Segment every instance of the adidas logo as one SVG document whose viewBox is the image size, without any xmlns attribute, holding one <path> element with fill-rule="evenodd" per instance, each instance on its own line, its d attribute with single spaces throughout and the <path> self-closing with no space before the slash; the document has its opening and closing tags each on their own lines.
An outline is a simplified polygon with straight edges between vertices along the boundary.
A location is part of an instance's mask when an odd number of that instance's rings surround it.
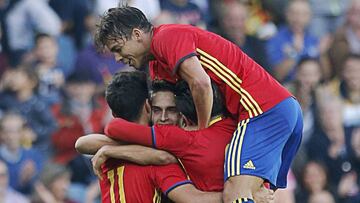
<svg viewBox="0 0 360 203">
<path fill-rule="evenodd" d="M 251 160 L 249 160 L 243 167 L 243 168 L 248 169 L 250 169 L 255 170 L 256 168 Z"/>
</svg>

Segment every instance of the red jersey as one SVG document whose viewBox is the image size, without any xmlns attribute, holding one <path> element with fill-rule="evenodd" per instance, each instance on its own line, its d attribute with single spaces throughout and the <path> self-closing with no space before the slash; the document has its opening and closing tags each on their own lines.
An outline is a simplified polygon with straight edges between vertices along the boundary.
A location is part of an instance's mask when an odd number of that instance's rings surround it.
<svg viewBox="0 0 360 203">
<path fill-rule="evenodd" d="M 161 191 L 166 194 L 176 187 L 185 184 L 191 183 L 186 177 L 184 172 L 178 164 L 171 164 L 164 166 L 141 166 L 129 163 L 124 163 L 124 161 L 113 159 L 109 159 L 102 167 L 102 180 L 100 180 L 100 185 L 103 203 L 161 203 Z"/>
<path fill-rule="evenodd" d="M 259 65 L 249 57 L 236 45 L 213 33 L 188 25 L 163 25 L 154 28 L 151 46 L 151 52 L 157 62 L 150 62 L 150 74 L 153 79 L 163 79 L 174 82 L 181 77 L 176 73 L 181 63 L 188 58 L 194 56 L 198 57 L 202 66 L 212 80 L 218 85 L 224 96 L 227 108 L 229 112 L 240 120 L 254 117 L 265 112 L 286 98 L 292 95 L 283 87 Z"/>
<path fill-rule="evenodd" d="M 224 178 L 223 180 L 224 168 L 225 150 L 226 146 L 230 141 L 237 123 L 229 117 L 225 119 L 221 119 L 208 127 L 208 128 L 196 131 L 187 131 L 175 126 L 165 125 L 157 125 L 153 127 L 144 126 L 129 122 L 122 119 L 113 119 L 106 128 L 105 132 L 109 137 L 127 142 L 150 146 L 170 152 L 180 159 L 185 169 L 191 180 L 197 188 L 203 191 L 209 191 L 218 192 L 223 190 Z"/>
</svg>

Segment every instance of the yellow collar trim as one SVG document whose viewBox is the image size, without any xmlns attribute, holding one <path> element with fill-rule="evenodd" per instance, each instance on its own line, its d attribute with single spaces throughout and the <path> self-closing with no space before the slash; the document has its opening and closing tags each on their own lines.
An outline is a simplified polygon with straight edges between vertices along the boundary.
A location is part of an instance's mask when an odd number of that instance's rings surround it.
<svg viewBox="0 0 360 203">
<path fill-rule="evenodd" d="M 209 122 L 209 126 L 210 126 L 222 120 L 223 119 L 222 116 L 218 116 L 214 118 Z"/>
</svg>

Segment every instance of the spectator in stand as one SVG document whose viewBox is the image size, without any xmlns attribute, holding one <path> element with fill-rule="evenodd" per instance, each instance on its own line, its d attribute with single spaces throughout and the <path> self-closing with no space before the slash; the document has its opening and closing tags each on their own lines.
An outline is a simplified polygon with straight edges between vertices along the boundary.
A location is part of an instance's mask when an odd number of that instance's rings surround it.
<svg viewBox="0 0 360 203">
<path fill-rule="evenodd" d="M 33 47 L 35 33 L 40 32 L 55 36 L 59 35 L 61 31 L 61 21 L 57 15 L 49 6 L 47 0 L 14 0 L 10 1 L 5 1 L 3 4 L 2 26 L 5 39 L 1 42 L 5 52 L 9 54 L 10 63 L 14 66 L 18 65 L 23 55 Z"/>
<path fill-rule="evenodd" d="M 329 52 L 329 60 L 333 72 L 333 76 L 337 77 L 341 76 L 342 70 L 344 66 L 344 62 L 350 53 L 360 55 L 360 0 L 352 0 L 349 6 L 349 10 L 347 11 L 346 20 L 344 26 L 340 27 L 335 34 L 333 43 L 330 47 Z"/>
<path fill-rule="evenodd" d="M 65 95 L 62 103 L 54 106 L 53 112 L 58 122 L 59 126 L 58 130 L 52 135 L 52 144 L 54 148 L 54 161 L 61 164 L 68 166 L 72 173 L 72 183 L 70 187 L 71 197 L 78 199 L 93 199 L 89 196 L 94 195 L 89 192 L 93 187 L 92 183 L 98 186 L 96 178 L 93 174 L 89 157 L 86 157 L 77 153 L 74 147 L 77 139 L 85 134 L 94 133 L 102 133 L 105 124 L 111 117 L 104 98 L 95 96 L 96 85 L 92 80 L 89 74 L 85 72 L 74 72 L 67 80 L 65 87 Z M 96 195 L 91 197 L 95 199 Z"/>
<path fill-rule="evenodd" d="M 237 1 L 231 1 L 233 2 L 224 3 L 220 6 L 218 11 L 220 20 L 220 25 L 222 29 L 221 35 L 228 39 L 237 45 L 248 55 L 252 58 L 263 67 L 268 70 L 270 67 L 268 63 L 265 48 L 265 42 L 255 37 L 246 34 L 246 29 L 245 25 L 248 15 L 248 11 L 246 5 Z"/>
<path fill-rule="evenodd" d="M 308 1 L 296 0 L 289 2 L 286 11 L 286 18 L 288 24 L 280 28 L 278 33 L 267 42 L 267 53 L 272 72 L 279 82 L 288 82 L 293 80 L 295 75 L 295 67 L 299 60 L 304 57 L 318 57 L 319 53 L 318 40 L 308 32 L 307 28 L 311 18 L 311 11 Z"/>
<path fill-rule="evenodd" d="M 298 178 L 301 171 L 308 159 L 306 153 L 306 146 L 309 140 L 313 134 L 316 127 L 316 108 L 315 93 L 317 88 L 320 84 L 322 78 L 320 62 L 315 58 L 305 58 L 307 57 L 301 59 L 296 67 L 295 80 L 291 83 L 286 86 L 292 94 L 296 97 L 300 104 L 303 112 L 303 120 L 304 124 L 303 129 L 303 135 L 302 142 L 296 157 L 293 163 L 293 171 Z"/>
<path fill-rule="evenodd" d="M 205 28 L 206 27 L 203 16 L 200 9 L 197 5 L 193 3 L 188 0 L 164 0 L 160 1 L 161 8 L 163 11 L 167 11 L 171 13 L 174 17 L 175 16 L 177 23 L 184 24 L 189 24 Z"/>
<path fill-rule="evenodd" d="M 54 114 L 59 126 L 58 130 L 53 133 L 52 138 L 52 143 L 54 147 L 54 160 L 62 164 L 67 164 L 79 155 L 74 148 L 76 140 L 82 135 L 92 133 L 102 133 L 109 114 L 108 108 L 104 99 L 96 96 L 95 91 L 96 86 L 87 73 L 75 72 L 68 78 L 65 88 L 65 95 L 62 103 L 54 106 L 53 109 L 53 114 Z"/>
<path fill-rule="evenodd" d="M 303 144 L 307 143 L 307 142 L 314 130 L 315 120 L 315 92 L 316 88 L 320 85 L 322 79 L 321 66 L 320 62 L 315 58 L 309 58 L 305 57 L 300 60 L 296 67 L 295 79 L 294 82 L 287 85 L 288 88 L 298 100 L 301 106 L 303 111 L 304 122 L 303 137 L 303 141 L 302 139 Z"/>
<path fill-rule="evenodd" d="M 9 172 L 6 164 L 2 161 L 0 161 L 0 202 L 3 203 L 28 203 L 30 202 L 26 197 L 9 186 Z"/>
<path fill-rule="evenodd" d="M 38 78 L 35 72 L 31 69 L 22 67 L 18 67 L 17 69 L 11 70 L 4 74 L 0 85 L 2 88 L 0 92 L 0 111 L 17 111 L 24 117 L 29 127 L 33 130 L 35 135 L 33 145 L 35 147 L 46 155 L 50 155 L 50 135 L 56 128 L 56 121 L 46 103 L 35 94 L 38 82 Z"/>
<path fill-rule="evenodd" d="M 2 143 L 0 146 L 0 159 L 5 162 L 9 170 L 9 183 L 11 187 L 20 192 L 26 194 L 30 194 L 33 185 L 36 180 L 38 175 L 42 168 L 42 164 L 43 160 L 41 154 L 35 149 L 26 149 L 21 146 L 21 139 L 29 133 L 25 126 L 25 122 L 23 118 L 18 114 L 12 113 L 6 113 L 2 119 L 0 123 L 0 131 Z"/>
<path fill-rule="evenodd" d="M 351 54 L 346 57 L 342 69 L 342 76 L 339 80 L 335 79 L 330 85 L 331 89 L 332 89 L 334 94 L 339 96 L 342 100 L 343 104 L 342 103 L 343 109 L 343 122 L 346 127 L 359 126 L 360 124 L 360 55 Z"/>
<path fill-rule="evenodd" d="M 301 189 L 297 191 L 297 201 L 295 202 L 307 202 L 312 198 L 318 194 L 324 192 L 331 192 L 331 194 L 334 194 L 332 189 L 328 182 L 328 177 L 327 170 L 326 166 L 321 163 L 322 162 L 315 161 L 311 161 L 306 164 L 304 168 L 303 167 L 302 187 Z"/>
<path fill-rule="evenodd" d="M 343 174 L 350 171 L 352 167 L 349 167 L 350 156 L 349 151 L 346 147 L 346 139 L 348 131 L 344 127 L 342 121 L 342 104 L 340 99 L 331 95 L 325 88 L 321 88 L 317 96 L 317 103 L 320 126 L 316 128 L 314 135 L 310 139 L 307 146 L 309 159 L 319 160 L 326 164 L 329 174 L 329 183 L 334 186 L 339 182 Z"/>
<path fill-rule="evenodd" d="M 50 106 L 60 102 L 60 89 L 64 83 L 64 71 L 57 60 L 58 52 L 58 46 L 57 42 L 55 38 L 49 35 L 45 34 L 38 34 L 35 39 L 35 46 L 32 52 L 27 55 L 26 59 L 24 59 L 24 64 L 33 68 L 37 74 L 39 79 L 38 91 L 38 95 Z"/>
<path fill-rule="evenodd" d="M 40 175 L 40 181 L 35 184 L 34 190 L 34 194 L 32 199 L 32 203 L 76 203 L 68 198 L 67 194 L 70 182 L 71 173 L 69 169 L 62 165 L 54 163 L 48 163 L 44 168 Z"/>
</svg>

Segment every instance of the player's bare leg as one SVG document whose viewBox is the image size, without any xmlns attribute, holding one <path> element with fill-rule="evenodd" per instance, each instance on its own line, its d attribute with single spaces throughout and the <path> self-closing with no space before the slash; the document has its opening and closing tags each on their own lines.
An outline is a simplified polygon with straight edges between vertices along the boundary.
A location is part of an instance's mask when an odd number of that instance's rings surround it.
<svg viewBox="0 0 360 203">
<path fill-rule="evenodd" d="M 237 199 L 246 198 L 249 202 L 253 203 L 254 201 L 254 194 L 260 190 L 263 184 L 263 179 L 255 176 L 245 175 L 241 175 L 237 176 L 233 176 L 228 179 L 225 183 L 224 187 L 223 198 L 224 203 L 229 203 L 236 202 Z M 240 202 L 242 201 L 237 201 Z"/>
</svg>

